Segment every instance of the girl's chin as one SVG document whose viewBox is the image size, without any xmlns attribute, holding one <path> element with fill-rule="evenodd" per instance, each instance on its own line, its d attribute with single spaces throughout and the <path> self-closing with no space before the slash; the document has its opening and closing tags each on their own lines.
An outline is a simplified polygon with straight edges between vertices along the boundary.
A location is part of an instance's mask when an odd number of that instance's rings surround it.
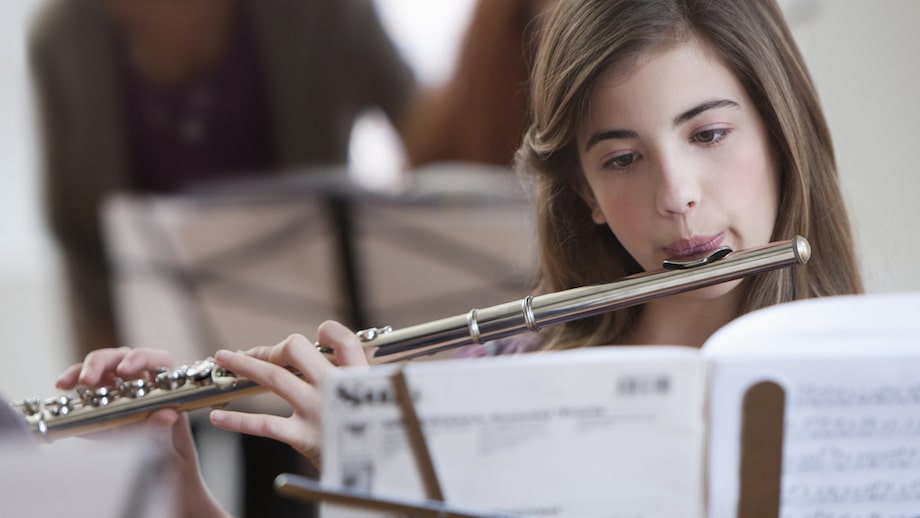
<svg viewBox="0 0 920 518">
<path fill-rule="evenodd" d="M 736 290 L 741 283 L 740 279 L 734 280 L 686 292 L 683 295 L 689 299 L 691 298 L 697 300 L 713 300 L 721 298 Z"/>
</svg>

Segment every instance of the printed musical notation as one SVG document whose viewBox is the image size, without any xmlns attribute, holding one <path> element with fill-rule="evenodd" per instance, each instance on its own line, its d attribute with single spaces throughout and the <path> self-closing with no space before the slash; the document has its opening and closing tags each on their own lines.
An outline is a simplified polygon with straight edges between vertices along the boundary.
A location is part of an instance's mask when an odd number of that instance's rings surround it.
<svg viewBox="0 0 920 518">
<path fill-rule="evenodd" d="M 890 383 L 868 386 L 851 386 L 847 384 L 839 384 L 801 383 L 796 385 L 793 395 L 794 405 L 798 407 L 833 408 L 869 407 L 903 405 L 920 405 L 920 383 L 907 383 L 902 385 Z"/>
<path fill-rule="evenodd" d="M 908 518 L 920 516 L 920 384 L 893 375 L 883 383 L 872 383 L 867 379 L 852 379 L 846 384 L 815 381 L 793 384 L 788 388 L 790 396 L 785 427 L 784 473 L 781 518 Z M 875 375 L 874 380 L 886 379 Z M 877 369 L 888 368 L 876 364 Z"/>
<path fill-rule="evenodd" d="M 787 459 L 786 473 L 805 473 L 830 471 L 839 472 L 896 469 L 909 470 L 920 470 L 920 448 L 911 446 L 900 446 L 864 451 L 855 451 L 835 445 L 819 446 L 815 451 L 804 454 L 794 459 Z"/>
</svg>

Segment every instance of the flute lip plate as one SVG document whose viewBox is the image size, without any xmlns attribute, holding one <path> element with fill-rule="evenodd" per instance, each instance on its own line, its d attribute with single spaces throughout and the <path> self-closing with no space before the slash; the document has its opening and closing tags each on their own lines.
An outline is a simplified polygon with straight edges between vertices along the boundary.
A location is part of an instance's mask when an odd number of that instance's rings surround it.
<svg viewBox="0 0 920 518">
<path fill-rule="evenodd" d="M 702 258 L 690 261 L 683 261 L 665 260 L 662 265 L 664 269 L 673 270 L 683 270 L 706 265 L 723 258 L 734 251 L 729 246 L 722 246 L 713 251 L 710 255 Z"/>
</svg>

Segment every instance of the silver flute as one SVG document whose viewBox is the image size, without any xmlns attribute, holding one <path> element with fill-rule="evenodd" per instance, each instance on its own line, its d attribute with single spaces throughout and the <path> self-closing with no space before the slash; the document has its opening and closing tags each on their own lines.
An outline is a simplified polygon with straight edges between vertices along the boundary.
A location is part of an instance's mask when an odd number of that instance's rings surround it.
<svg viewBox="0 0 920 518">
<path fill-rule="evenodd" d="M 719 248 L 709 255 L 694 261 L 665 261 L 661 270 L 628 276 L 610 283 L 564 290 L 479 309 L 472 309 L 468 313 L 395 330 L 388 326 L 363 330 L 357 333 L 365 348 L 372 364 L 397 362 L 471 344 L 481 343 L 637 305 L 652 299 L 667 296 L 810 261 L 811 247 L 805 238 L 798 236 L 792 239 L 771 243 L 761 247 L 735 252 L 727 247 Z M 99 431 L 141 420 L 155 410 L 170 407 L 185 411 L 217 406 L 268 389 L 218 366 L 211 357 L 174 370 L 161 369 L 149 379 L 117 380 L 114 386 L 94 388 L 80 387 L 74 392 L 43 399 L 35 398 L 12 402 L 13 407 L 22 412 L 31 429 L 46 441 Z M 332 350 L 319 345 L 318 349 L 329 356 Z"/>
</svg>

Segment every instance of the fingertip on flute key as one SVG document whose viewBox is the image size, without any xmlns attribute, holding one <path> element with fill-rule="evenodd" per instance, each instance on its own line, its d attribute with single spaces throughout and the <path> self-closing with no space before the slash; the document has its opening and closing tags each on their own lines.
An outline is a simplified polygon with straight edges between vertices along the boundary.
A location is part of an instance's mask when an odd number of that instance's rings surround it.
<svg viewBox="0 0 920 518">
<path fill-rule="evenodd" d="M 215 360 L 219 363 L 223 363 L 228 362 L 233 360 L 235 356 L 246 355 L 241 352 L 236 352 L 224 349 L 221 349 L 216 352 L 214 356 Z"/>
</svg>

